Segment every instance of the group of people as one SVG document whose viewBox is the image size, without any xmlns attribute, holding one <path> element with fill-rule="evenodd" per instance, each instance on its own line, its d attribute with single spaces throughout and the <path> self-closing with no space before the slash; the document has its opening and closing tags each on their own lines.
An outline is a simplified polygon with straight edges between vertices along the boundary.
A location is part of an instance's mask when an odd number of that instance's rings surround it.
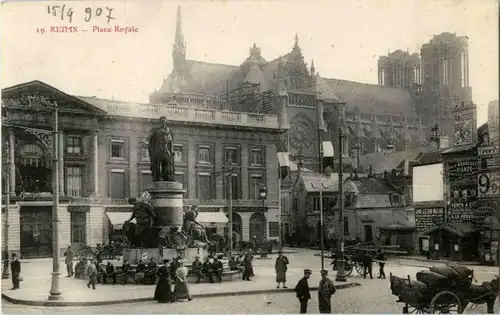
<svg viewBox="0 0 500 315">
<path fill-rule="evenodd" d="M 184 260 L 176 258 L 171 263 L 168 259 L 163 261 L 163 265 L 158 270 L 156 274 L 158 278 L 158 282 L 154 294 L 154 299 L 160 303 L 171 303 L 182 300 L 186 300 L 191 301 L 192 299 L 190 293 L 187 279 L 188 273 L 188 269 L 184 265 Z"/>
<path fill-rule="evenodd" d="M 331 313 L 331 297 L 335 294 L 336 290 L 334 284 L 332 280 L 328 278 L 328 270 L 321 270 L 321 276 L 323 278 L 319 281 L 318 291 L 319 313 Z M 299 280 L 295 288 L 296 295 L 299 300 L 300 306 L 300 313 L 307 313 L 308 302 L 311 298 L 310 289 L 308 282 L 308 280 L 313 272 L 309 269 L 305 269 L 303 278 Z"/>
<path fill-rule="evenodd" d="M 363 272 L 363 276 L 366 280 L 367 275 L 369 275 L 371 280 L 372 279 L 373 279 L 372 271 L 373 267 L 372 268 L 373 262 L 373 257 L 369 254 L 365 254 L 362 256 Z M 376 260 L 378 260 L 379 268 L 379 273 L 378 278 L 381 279 L 386 279 L 385 270 L 384 272 L 385 262 L 385 257 L 384 253 L 382 249 L 379 249 L 375 257 Z"/>
<path fill-rule="evenodd" d="M 207 279 L 210 283 L 214 283 L 214 276 L 218 283 L 221 283 L 222 281 L 223 264 L 222 263 L 217 256 L 213 257 L 212 256 L 208 256 L 203 263 L 200 261 L 200 257 L 196 256 L 192 264 L 192 273 L 197 276 L 197 283 L 200 283 L 202 278 Z"/>
</svg>

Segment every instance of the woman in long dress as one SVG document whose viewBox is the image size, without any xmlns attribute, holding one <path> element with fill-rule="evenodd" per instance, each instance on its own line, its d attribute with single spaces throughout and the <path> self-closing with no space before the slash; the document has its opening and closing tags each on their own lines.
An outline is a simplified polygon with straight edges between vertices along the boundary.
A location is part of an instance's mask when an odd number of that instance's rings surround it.
<svg viewBox="0 0 500 315">
<path fill-rule="evenodd" d="M 158 279 L 158 283 L 156 287 L 154 295 L 154 299 L 160 303 L 167 303 L 175 301 L 174 296 L 171 289 L 171 279 L 168 267 L 169 260 L 164 260 L 164 265 L 159 268 L 157 272 Z"/>
<path fill-rule="evenodd" d="M 188 282 L 187 281 L 188 269 L 184 266 L 184 262 L 183 260 L 179 260 L 178 265 L 179 266 L 176 271 L 175 288 L 174 293 L 175 291 L 175 296 L 177 300 L 183 300 L 187 299 L 189 301 L 193 300 L 192 299 L 189 292 Z"/>
</svg>

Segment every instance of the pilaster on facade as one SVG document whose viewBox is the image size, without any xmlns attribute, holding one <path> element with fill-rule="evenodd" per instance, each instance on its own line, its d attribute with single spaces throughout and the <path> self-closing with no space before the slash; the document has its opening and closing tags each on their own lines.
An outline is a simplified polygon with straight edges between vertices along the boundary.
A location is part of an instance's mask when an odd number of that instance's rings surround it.
<svg viewBox="0 0 500 315">
<path fill-rule="evenodd" d="M 8 248 L 10 252 L 14 252 L 18 254 L 20 253 L 21 247 L 20 236 L 21 232 L 20 219 L 20 206 L 17 204 L 12 204 L 7 207 L 6 211 L 8 211 L 8 231 L 9 235 L 8 240 Z M 3 212 L 2 215 L 6 215 Z"/>
<path fill-rule="evenodd" d="M 249 148 L 248 143 L 243 142 L 241 145 L 241 176 L 240 180 L 241 186 L 241 198 L 244 199 L 248 199 L 249 187 L 249 174 L 248 170 L 249 164 L 249 155 L 250 151 Z M 267 156 L 267 151 L 266 154 Z"/>
<path fill-rule="evenodd" d="M 59 129 L 58 136 L 58 143 L 54 145 L 58 145 L 58 157 L 59 161 L 58 165 L 59 169 L 59 192 L 60 196 L 64 196 L 65 191 L 64 170 L 65 169 L 64 164 L 64 155 L 65 149 L 64 151 L 65 145 L 64 147 L 65 140 L 64 142 L 65 135 L 63 131 Z"/>
<path fill-rule="evenodd" d="M 92 153 L 92 163 L 93 185 L 93 193 L 92 193 L 95 197 L 99 196 L 99 177 L 100 179 L 99 172 L 99 135 L 98 131 L 95 131 L 92 136 L 92 144 L 93 148 Z"/>
<path fill-rule="evenodd" d="M 251 212 L 242 212 L 238 214 L 240 215 L 242 222 L 242 240 L 246 242 L 250 241 L 250 229 L 249 225 L 250 221 L 250 218 L 252 214 Z"/>
<path fill-rule="evenodd" d="M 9 193 L 11 196 L 15 196 L 16 180 L 15 151 L 15 135 L 13 130 L 10 130 L 9 135 L 9 165 L 10 163 L 9 172 Z"/>
<path fill-rule="evenodd" d="M 58 209 L 59 227 L 59 251 L 62 256 L 67 247 L 71 245 L 71 214 L 68 210 L 68 205 L 64 205 L 60 204 Z"/>
</svg>

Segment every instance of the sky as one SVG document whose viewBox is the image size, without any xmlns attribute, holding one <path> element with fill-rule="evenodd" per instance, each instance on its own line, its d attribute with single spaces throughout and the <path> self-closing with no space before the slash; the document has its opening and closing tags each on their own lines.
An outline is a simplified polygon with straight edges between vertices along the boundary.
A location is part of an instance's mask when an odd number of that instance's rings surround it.
<svg viewBox="0 0 500 315">
<path fill-rule="evenodd" d="M 498 17 L 497 0 L 353 0 L 227 1 L 106 1 L 88 1 L 30 1 L 2 3 L 1 30 L 1 70 L 2 88 L 37 79 L 56 87 L 69 94 L 148 103 L 148 95 L 162 86 L 162 81 L 172 70 L 172 47 L 175 31 L 177 6 L 181 4 L 183 33 L 186 42 L 188 59 L 235 65 L 241 64 L 249 54 L 249 49 L 255 41 L 267 61 L 290 52 L 296 33 L 299 38 L 299 44 L 309 65 L 312 59 L 320 76 L 377 84 L 377 58 L 397 49 L 419 52 L 421 45 L 430 41 L 434 34 L 449 32 L 469 38 L 469 68 L 473 99 L 478 106 L 478 124 L 487 120 L 487 106 L 490 101 L 498 99 L 499 90 L 498 37 Z M 116 27 L 136 26 L 138 31 L 133 33 L 93 32 L 94 28 Z M 55 33 L 49 32 L 52 26 L 77 26 L 78 32 Z M 58 8 L 56 17 L 48 13 L 47 5 L 64 5 L 66 13 L 62 19 Z M 114 19 L 107 23 L 107 8 L 111 8 Z M 85 22 L 87 6 L 91 8 L 92 15 L 89 21 Z M 73 11 L 71 24 L 67 12 L 69 7 Z"/>
</svg>

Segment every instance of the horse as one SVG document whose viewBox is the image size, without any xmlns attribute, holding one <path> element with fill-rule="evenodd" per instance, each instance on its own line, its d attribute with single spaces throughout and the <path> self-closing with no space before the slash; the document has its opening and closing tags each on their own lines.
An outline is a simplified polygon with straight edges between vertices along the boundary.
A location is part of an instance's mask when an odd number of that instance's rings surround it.
<svg viewBox="0 0 500 315">
<path fill-rule="evenodd" d="M 465 291 L 463 294 L 463 309 L 465 309 L 468 304 L 472 304 L 477 307 L 478 305 L 487 304 L 487 314 L 494 314 L 494 306 L 495 300 L 498 294 L 500 285 L 500 280 L 498 276 L 495 276 L 495 278 L 488 282 L 484 282 L 480 285 L 471 284 Z"/>
</svg>

